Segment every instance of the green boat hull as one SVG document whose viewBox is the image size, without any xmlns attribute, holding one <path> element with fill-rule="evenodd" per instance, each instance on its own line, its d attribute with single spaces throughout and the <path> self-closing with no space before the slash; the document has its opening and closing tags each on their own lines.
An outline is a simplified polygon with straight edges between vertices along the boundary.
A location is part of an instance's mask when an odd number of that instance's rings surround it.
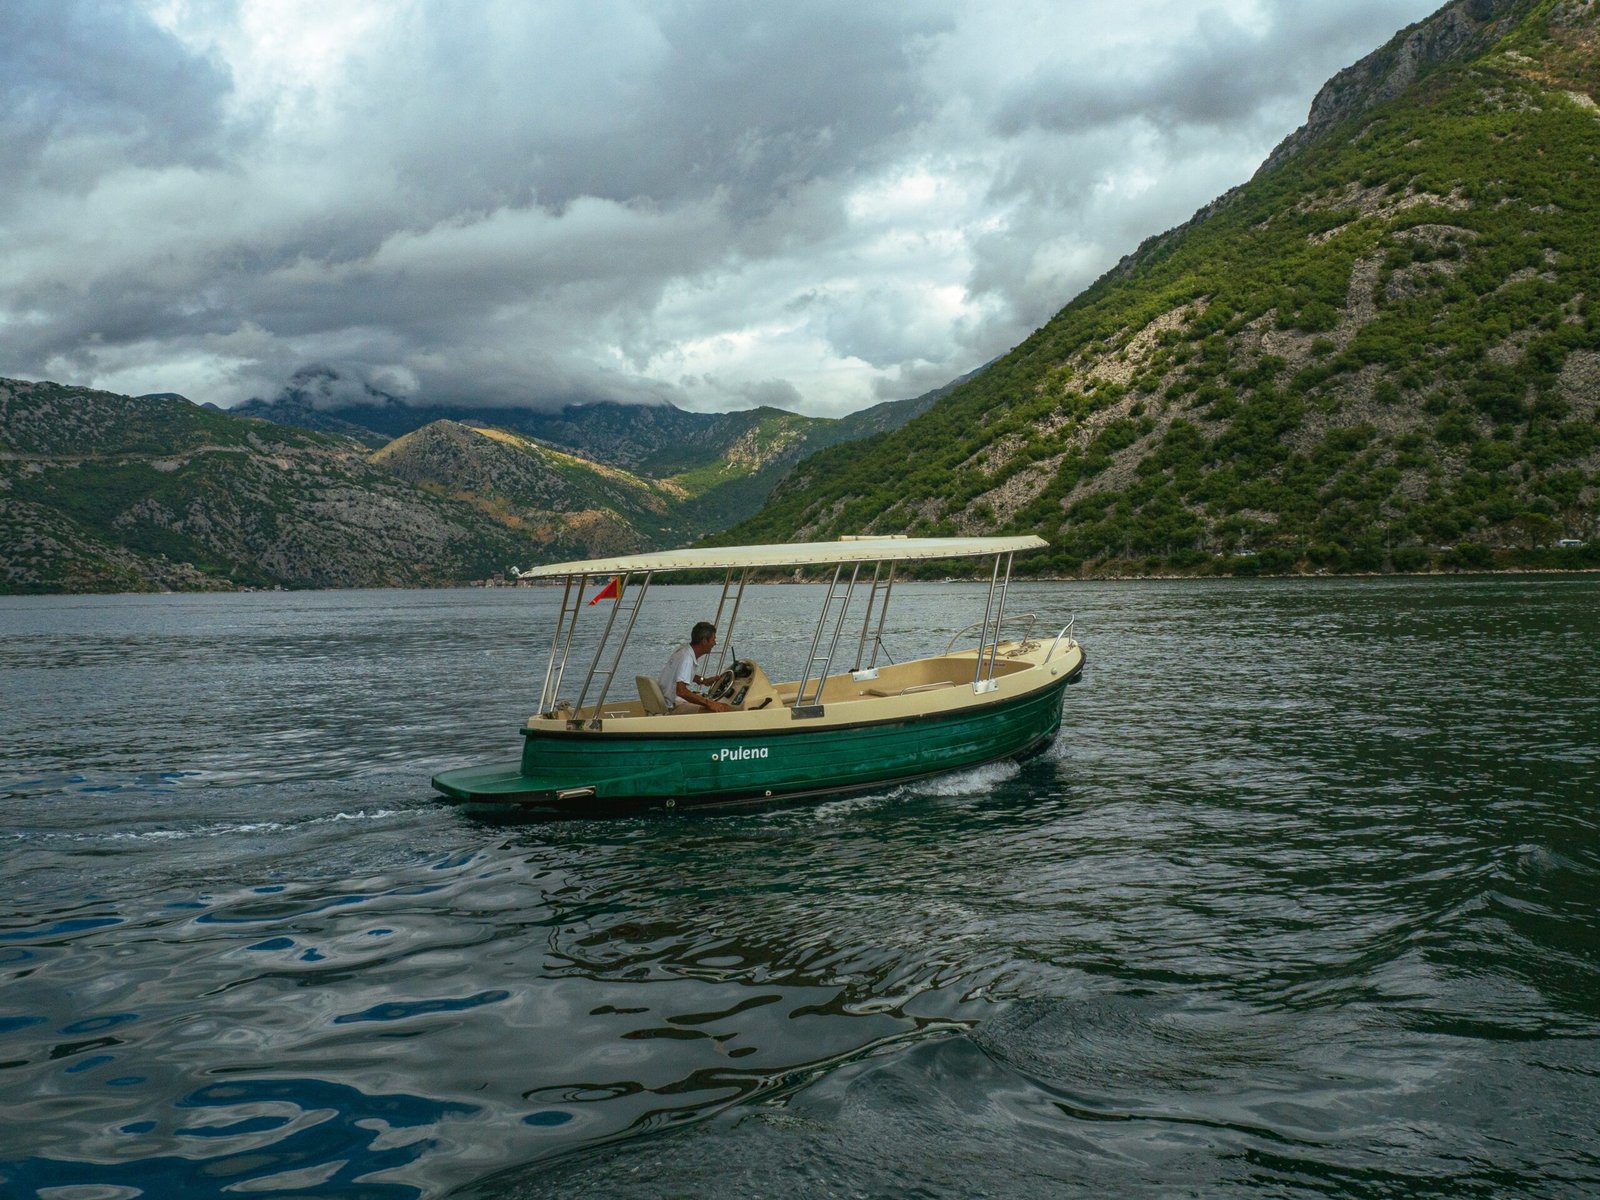
<svg viewBox="0 0 1600 1200">
<path fill-rule="evenodd" d="M 1038 752 L 1048 746 L 1060 728 L 1063 690 L 1077 673 L 1013 699 L 947 712 L 821 728 L 802 720 L 789 727 L 746 733 L 704 731 L 651 735 L 525 728 L 521 763 L 444 772 L 433 778 L 433 786 L 447 797 L 473 807 L 530 815 L 596 816 L 650 809 L 740 805 L 848 794 Z"/>
</svg>

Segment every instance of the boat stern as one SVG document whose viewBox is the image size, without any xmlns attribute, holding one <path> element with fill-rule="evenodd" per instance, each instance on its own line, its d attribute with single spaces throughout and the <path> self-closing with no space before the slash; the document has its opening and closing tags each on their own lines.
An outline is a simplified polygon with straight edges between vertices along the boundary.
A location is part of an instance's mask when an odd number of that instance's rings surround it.
<svg viewBox="0 0 1600 1200">
<path fill-rule="evenodd" d="M 522 774 L 520 761 L 501 764 L 463 768 L 442 772 L 432 777 L 431 783 L 434 789 L 453 800 L 470 803 L 520 803 L 543 804 L 564 803 L 594 797 L 594 786 L 575 781 L 570 784 L 530 778 Z"/>
</svg>

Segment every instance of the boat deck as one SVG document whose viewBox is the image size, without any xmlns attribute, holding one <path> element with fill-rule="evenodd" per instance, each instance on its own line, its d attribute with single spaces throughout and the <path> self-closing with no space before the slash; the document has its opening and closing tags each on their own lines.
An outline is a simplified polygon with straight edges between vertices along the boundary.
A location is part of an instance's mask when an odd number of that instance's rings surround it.
<svg viewBox="0 0 1600 1200">
<path fill-rule="evenodd" d="M 994 665 L 992 690 L 975 692 L 976 650 L 970 650 L 880 667 L 873 673 L 840 673 L 827 676 L 820 693 L 821 713 L 804 719 L 825 725 L 888 720 L 977 705 L 1038 686 L 1081 667 L 1082 655 L 1076 643 L 1063 643 L 1047 665 L 1044 661 L 1050 649 L 1048 642 L 1003 642 Z M 527 732 L 584 731 L 626 734 L 753 730 L 790 727 L 801 718 L 795 712 L 800 685 L 792 681 L 767 685 L 763 675 L 744 706 L 727 713 L 690 712 L 649 715 L 642 699 L 609 700 L 598 708 L 587 706 L 578 712 L 560 708 L 554 717 L 532 716 L 525 722 Z"/>
</svg>

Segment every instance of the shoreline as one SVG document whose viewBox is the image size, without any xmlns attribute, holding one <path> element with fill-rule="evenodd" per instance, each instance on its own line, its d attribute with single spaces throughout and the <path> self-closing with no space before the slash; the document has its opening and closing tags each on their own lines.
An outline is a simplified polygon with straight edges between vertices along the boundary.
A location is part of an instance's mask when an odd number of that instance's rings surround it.
<svg viewBox="0 0 1600 1200">
<path fill-rule="evenodd" d="M 1600 567 L 1510 567 L 1494 569 L 1456 569 L 1403 572 L 1397 571 L 1326 571 L 1236 575 L 1231 573 L 1116 573 L 1013 575 L 1012 584 L 1045 583 L 1215 582 L 1220 581 L 1261 582 L 1299 580 L 1476 578 L 1600 574 Z M 549 590 L 561 587 L 560 582 L 490 584 L 483 581 L 464 582 L 342 587 L 265 587 L 126 590 L 0 591 L 0 602 L 12 599 L 36 599 L 92 597 L 241 595 L 253 594 L 276 595 L 381 591 L 468 590 L 508 591 L 521 590 Z M 926 579 L 906 578 L 898 586 L 958 582 L 982 583 L 978 575 L 970 578 L 952 576 Z M 752 580 L 752 586 L 797 586 L 793 579 Z M 707 586 L 707 581 L 653 582 L 652 587 Z M 825 579 L 797 581 L 801 585 L 822 586 Z"/>
</svg>

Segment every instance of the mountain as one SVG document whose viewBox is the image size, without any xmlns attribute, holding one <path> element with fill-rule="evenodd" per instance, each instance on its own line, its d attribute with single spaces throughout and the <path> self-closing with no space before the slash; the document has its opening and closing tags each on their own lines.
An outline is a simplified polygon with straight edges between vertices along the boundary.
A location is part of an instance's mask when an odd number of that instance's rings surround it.
<svg viewBox="0 0 1600 1200">
<path fill-rule="evenodd" d="M 1525 565 L 1600 565 L 1597 547 L 1560 547 L 1600 535 L 1600 163 L 1600 6 L 1592 0 L 1456 0 L 1336 77 L 1319 93 L 1306 125 L 1280 145 L 1253 179 L 1209 205 L 1183 226 L 1146 241 L 1021 345 L 900 428 L 816 454 L 788 477 L 757 516 L 717 537 L 728 542 L 882 533 L 1039 532 L 1054 548 L 1025 559 L 1026 569 L 1058 572 L 1372 570 Z"/>
<path fill-rule="evenodd" d="M 273 400 L 252 399 L 232 409 L 234 413 L 297 427 L 350 436 L 376 447 L 440 420 L 503 429 L 545 441 L 588 458 L 629 469 L 642 466 L 648 458 L 666 448 L 681 445 L 703 447 L 708 439 L 715 442 L 719 416 L 686 412 L 671 405 L 626 405 L 614 402 L 571 404 L 556 409 L 496 405 L 446 404 L 404 400 L 348 378 L 327 367 L 309 367 L 297 372 L 286 388 Z M 711 458 L 703 449 L 696 462 Z"/>
<path fill-rule="evenodd" d="M 345 439 L 270 425 L 165 396 L 135 398 L 53 384 L 0 380 L 0 592 L 171 590 L 283 585 L 302 587 L 408 586 L 482 578 L 545 552 L 543 542 L 467 503 L 414 486 L 369 462 L 363 448 Z"/>
<path fill-rule="evenodd" d="M 713 418 L 671 410 L 638 410 L 615 405 L 560 416 L 570 440 L 609 446 L 613 457 L 632 457 L 661 477 L 595 461 L 504 428 L 438 418 L 371 449 L 368 429 L 358 441 L 335 420 L 322 432 L 256 419 L 161 392 L 135 398 L 56 384 L 0 380 L 0 593 L 209 589 L 245 586 L 399 586 L 480 580 L 514 565 L 607 555 L 682 544 L 756 510 L 772 485 L 813 444 L 896 423 L 923 401 L 884 404 L 844 421 L 820 421 L 768 408 Z M 660 431 L 659 422 L 690 432 L 675 442 Z"/>
<path fill-rule="evenodd" d="M 302 369 L 275 400 L 252 399 L 232 412 L 304 429 L 340 434 L 375 448 L 442 421 L 480 429 L 498 429 L 600 465 L 619 468 L 635 477 L 659 480 L 682 510 L 647 542 L 658 545 L 718 530 L 754 514 L 777 483 L 803 458 L 818 450 L 899 426 L 927 409 L 954 384 L 912 399 L 885 402 L 840 419 L 813 418 L 767 406 L 727 413 L 693 413 L 668 404 L 630 405 L 608 402 L 572 404 L 556 409 L 405 401 L 340 376 L 328 367 Z"/>
<path fill-rule="evenodd" d="M 630 552 L 665 544 L 678 534 L 673 515 L 682 497 L 674 490 L 622 470 L 598 465 L 502 430 L 471 427 L 441 419 L 392 441 L 369 457 L 373 465 L 428 492 L 470 504 L 498 522 L 525 531 L 542 546 L 541 558 L 589 557 Z"/>
</svg>

